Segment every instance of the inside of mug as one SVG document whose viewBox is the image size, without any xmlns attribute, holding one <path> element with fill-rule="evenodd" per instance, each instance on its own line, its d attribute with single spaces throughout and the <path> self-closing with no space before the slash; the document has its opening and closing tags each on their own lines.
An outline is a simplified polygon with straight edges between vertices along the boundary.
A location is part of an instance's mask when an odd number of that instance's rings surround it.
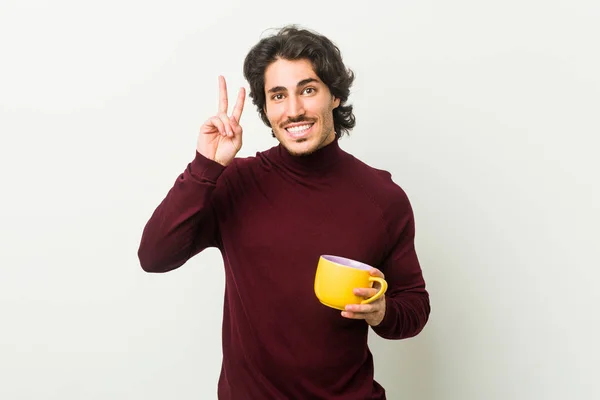
<svg viewBox="0 0 600 400">
<path fill-rule="evenodd" d="M 347 258 L 337 256 L 329 255 L 323 255 L 322 257 L 327 260 L 334 263 L 353 268 L 364 270 L 370 270 L 371 266 L 361 262 Z"/>
</svg>

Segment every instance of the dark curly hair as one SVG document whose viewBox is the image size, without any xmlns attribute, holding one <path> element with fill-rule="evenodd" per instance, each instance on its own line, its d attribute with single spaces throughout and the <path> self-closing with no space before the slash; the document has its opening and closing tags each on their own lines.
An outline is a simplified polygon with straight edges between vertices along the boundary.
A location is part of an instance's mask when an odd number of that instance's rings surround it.
<svg viewBox="0 0 600 400">
<path fill-rule="evenodd" d="M 354 73 L 344 65 L 339 48 L 326 37 L 315 32 L 300 28 L 295 25 L 289 25 L 281 29 L 275 34 L 262 39 L 250 50 L 245 59 L 243 69 L 245 79 L 250 83 L 250 96 L 261 118 L 267 126 L 271 127 L 265 112 L 266 95 L 264 86 L 265 82 L 264 74 L 267 67 L 278 59 L 292 60 L 306 59 L 310 61 L 316 74 L 329 89 L 333 96 L 341 100 L 339 106 L 333 110 L 334 129 L 337 139 L 349 132 L 355 125 L 355 118 L 352 105 L 345 105 L 350 93 L 350 88 L 354 80 Z"/>
</svg>

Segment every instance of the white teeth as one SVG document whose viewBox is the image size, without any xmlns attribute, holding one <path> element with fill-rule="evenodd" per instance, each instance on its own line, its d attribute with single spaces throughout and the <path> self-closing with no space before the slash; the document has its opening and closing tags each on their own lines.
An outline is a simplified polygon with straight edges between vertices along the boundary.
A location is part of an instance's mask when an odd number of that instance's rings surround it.
<svg viewBox="0 0 600 400">
<path fill-rule="evenodd" d="M 313 125 L 309 124 L 307 125 L 303 125 L 287 128 L 287 131 L 291 133 L 299 133 L 308 130 Z"/>
</svg>

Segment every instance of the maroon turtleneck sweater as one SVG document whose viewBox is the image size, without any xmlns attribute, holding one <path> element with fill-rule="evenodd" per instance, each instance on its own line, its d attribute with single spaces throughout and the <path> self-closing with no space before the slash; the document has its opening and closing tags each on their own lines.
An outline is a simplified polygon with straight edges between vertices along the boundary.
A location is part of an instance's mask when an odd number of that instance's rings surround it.
<svg viewBox="0 0 600 400">
<path fill-rule="evenodd" d="M 430 310 L 428 294 L 414 247 L 414 221 L 410 204 L 403 190 L 392 181 L 389 173 L 368 166 L 343 150 L 336 141 L 308 156 L 294 157 L 279 145 L 248 158 L 236 158 L 227 168 L 197 153 L 150 218 L 144 230 L 138 253 L 142 268 L 148 272 L 165 272 L 179 267 L 207 247 L 219 248 L 223 256 L 226 280 L 222 337 L 223 362 L 218 387 L 218 397 L 223 400 L 342 399 L 346 400 L 385 399 L 385 390 L 374 380 L 373 359 L 367 344 L 369 328 L 385 339 L 409 338 L 419 333 L 427 322 Z M 355 259 L 377 267 L 384 273 L 389 286 L 386 296 L 386 313 L 381 325 L 370 328 L 365 321 L 343 318 L 340 311 L 323 306 L 315 296 L 313 286 L 318 259 L 321 254 L 331 254 Z"/>
</svg>

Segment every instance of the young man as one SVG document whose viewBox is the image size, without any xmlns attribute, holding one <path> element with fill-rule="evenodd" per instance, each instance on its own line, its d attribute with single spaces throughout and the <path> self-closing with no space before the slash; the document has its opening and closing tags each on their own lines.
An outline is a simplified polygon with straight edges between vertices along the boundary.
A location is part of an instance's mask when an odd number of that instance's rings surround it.
<svg viewBox="0 0 600 400">
<path fill-rule="evenodd" d="M 309 31 L 290 27 L 262 40 L 247 54 L 243 72 L 250 85 L 250 95 L 260 115 L 278 141 L 278 145 L 248 158 L 235 158 L 242 145 L 241 117 L 246 93 L 242 87 L 232 112 L 229 116 L 226 81 L 220 76 L 220 103 L 218 113 L 206 121 L 200 130 L 195 156 L 146 224 L 138 253 L 142 268 L 149 273 L 171 271 L 208 247 L 217 247 L 223 255 L 226 281 L 223 326 L 223 360 L 217 395 L 222 400 L 267 399 L 385 399 L 385 390 L 374 380 L 373 361 L 367 342 L 368 329 L 387 339 L 401 339 L 415 336 L 424 328 L 430 313 L 429 298 L 414 246 L 415 231 L 412 208 L 404 191 L 393 182 L 389 173 L 368 166 L 340 148 L 337 140 L 355 126 L 352 106 L 346 104 L 354 75 L 343 64 L 338 48 L 325 37 Z M 316 267 L 321 254 L 331 254 L 354 259 L 373 266 L 371 273 L 385 278 L 389 285 L 385 296 L 370 304 L 349 306 L 341 312 L 320 303 L 313 292 Z M 376 293 L 376 288 L 355 288 L 356 295 L 368 297 Z"/>
</svg>

